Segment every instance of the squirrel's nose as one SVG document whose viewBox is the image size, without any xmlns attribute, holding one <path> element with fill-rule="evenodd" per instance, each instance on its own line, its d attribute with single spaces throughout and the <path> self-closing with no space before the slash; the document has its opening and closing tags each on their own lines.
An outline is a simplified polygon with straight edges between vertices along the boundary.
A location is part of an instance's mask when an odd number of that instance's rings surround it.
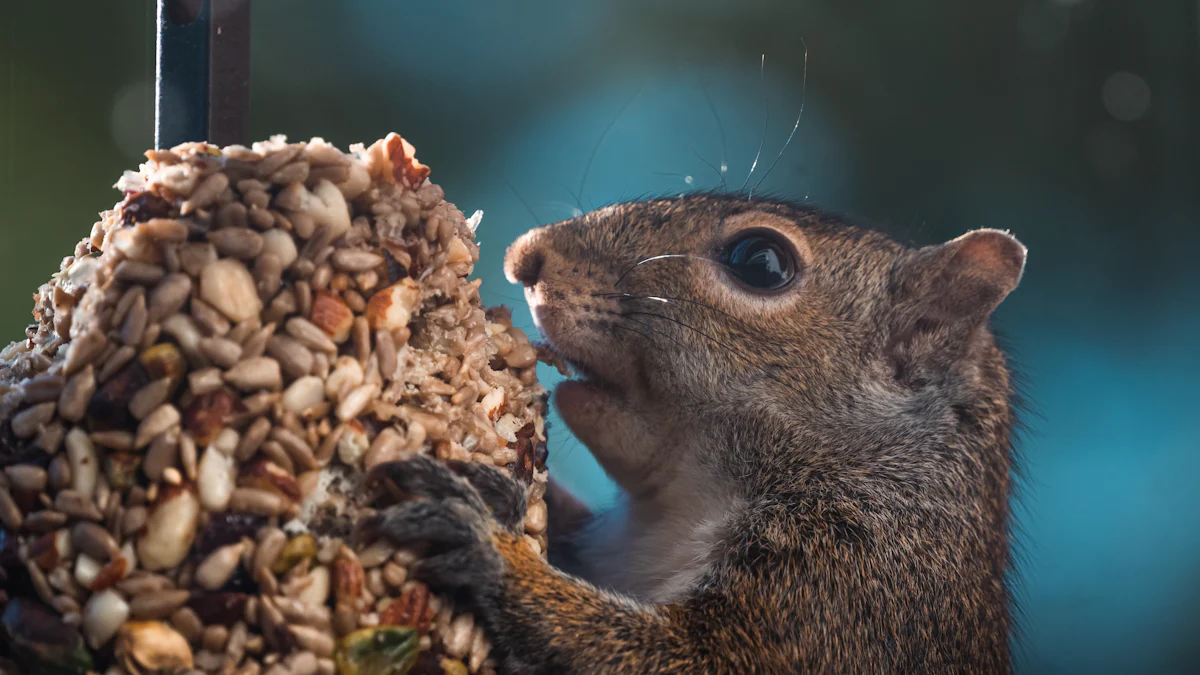
<svg viewBox="0 0 1200 675">
<path fill-rule="evenodd" d="M 518 239 L 508 250 L 505 261 L 505 274 L 510 283 L 520 283 L 527 287 L 532 287 L 538 282 L 545 262 L 545 254 L 541 249 L 544 227 L 527 233 Z"/>
</svg>

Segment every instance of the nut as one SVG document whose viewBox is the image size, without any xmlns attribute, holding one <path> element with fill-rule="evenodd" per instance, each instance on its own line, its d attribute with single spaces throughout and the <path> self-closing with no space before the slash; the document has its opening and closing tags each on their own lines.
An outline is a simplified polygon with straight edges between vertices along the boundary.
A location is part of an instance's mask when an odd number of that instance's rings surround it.
<svg viewBox="0 0 1200 675">
<path fill-rule="evenodd" d="M 314 298 L 311 313 L 311 322 L 331 338 L 334 343 L 341 344 L 349 338 L 354 317 L 350 309 L 340 297 L 333 293 L 326 291 L 320 291 Z"/>
<path fill-rule="evenodd" d="M 366 315 L 372 330 L 394 330 L 406 327 L 411 319 L 412 314 L 420 299 L 420 285 L 412 279 L 404 278 L 397 283 L 376 292 L 368 302 Z"/>
<path fill-rule="evenodd" d="M 202 267 L 200 279 L 200 297 L 219 311 L 232 321 L 242 321 L 258 315 L 262 310 L 262 303 L 258 295 L 254 280 L 246 266 L 238 260 L 225 258 Z"/>
</svg>

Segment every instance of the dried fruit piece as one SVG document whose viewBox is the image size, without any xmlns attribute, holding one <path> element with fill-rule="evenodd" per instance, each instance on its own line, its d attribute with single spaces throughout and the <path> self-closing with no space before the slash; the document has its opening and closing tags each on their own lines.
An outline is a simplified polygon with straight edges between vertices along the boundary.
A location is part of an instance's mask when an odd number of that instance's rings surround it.
<svg viewBox="0 0 1200 675">
<path fill-rule="evenodd" d="M 334 659 L 339 675 L 405 675 L 416 660 L 419 650 L 419 636 L 413 628 L 394 626 L 379 626 L 360 630 L 345 636 L 341 641 L 334 655 Z"/>
<path fill-rule="evenodd" d="M 85 647 L 83 638 L 77 630 L 65 624 L 53 610 L 29 598 L 13 598 L 8 603 L 0 620 L 0 625 L 11 656 L 23 670 L 19 672 L 42 673 L 49 675 L 84 675 L 92 670 L 93 664 L 91 656 Z"/>
<path fill-rule="evenodd" d="M 193 654 L 187 640 L 179 633 L 164 623 L 156 621 L 140 621 L 126 623 L 122 626 L 117 636 L 115 655 L 125 669 L 133 675 L 149 675 L 153 673 L 169 673 L 191 669 L 194 664 Z"/>
<path fill-rule="evenodd" d="M 417 630 L 421 634 L 428 633 L 431 627 L 432 615 L 429 606 L 429 589 L 421 583 L 415 583 L 381 613 L 379 618 L 382 625 L 410 626 Z"/>
<path fill-rule="evenodd" d="M 312 535 L 304 534 L 290 539 L 276 560 L 271 567 L 271 571 L 277 574 L 284 574 L 294 566 L 303 560 L 315 557 L 317 550 L 317 541 Z"/>
<path fill-rule="evenodd" d="M 334 594 L 337 603 L 353 603 L 361 596 L 365 580 L 365 575 L 363 567 L 355 554 L 348 547 L 342 546 L 334 560 L 333 578 L 334 586 Z"/>
<path fill-rule="evenodd" d="M 238 486 L 245 488 L 254 488 L 277 494 L 291 501 L 298 501 L 301 497 L 300 491 L 295 478 L 285 470 L 274 463 L 265 459 L 261 459 L 243 466 L 237 480 Z"/>
<path fill-rule="evenodd" d="M 213 441 L 221 430 L 227 426 L 242 407 L 240 399 L 229 389 L 224 388 L 196 397 L 184 412 L 183 427 L 198 445 L 207 445 Z"/>
<path fill-rule="evenodd" d="M 187 600 L 187 607 L 192 610 L 202 623 L 209 625 L 231 625 L 242 618 L 245 608 L 250 596 L 244 593 L 228 592 L 216 593 L 195 593 Z"/>
<path fill-rule="evenodd" d="M 168 379 L 171 383 L 172 390 L 183 381 L 187 368 L 187 363 L 178 347 L 171 343 L 160 343 L 149 348 L 140 355 L 139 360 L 150 380 Z"/>
</svg>

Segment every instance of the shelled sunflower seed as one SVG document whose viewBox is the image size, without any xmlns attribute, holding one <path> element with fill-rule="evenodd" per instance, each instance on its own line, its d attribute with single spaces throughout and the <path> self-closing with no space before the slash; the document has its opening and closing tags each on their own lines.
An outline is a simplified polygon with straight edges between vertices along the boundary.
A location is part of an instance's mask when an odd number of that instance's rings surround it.
<svg viewBox="0 0 1200 675">
<path fill-rule="evenodd" d="M 290 144 L 282 136 L 248 147 L 219 148 L 197 143 L 147 153 L 148 162 L 117 182 L 125 198 L 102 218 L 38 293 L 27 337 L 0 351 L 0 465 L 0 673 L 51 664 L 61 673 L 145 674 L 167 672 L 249 675 L 350 673 L 381 653 L 396 665 L 415 662 L 414 672 L 491 673 L 487 638 L 471 617 L 408 576 L 416 556 L 380 541 L 351 544 L 353 523 L 374 511 L 362 482 L 371 467 L 418 453 L 490 464 L 530 485 L 526 542 L 538 553 L 545 551 L 545 392 L 536 379 L 537 352 L 503 308 L 482 308 L 478 280 L 466 280 L 479 256 L 471 220 L 446 201 L 407 142 L 393 134 L 346 154 L 320 139 Z"/>
</svg>

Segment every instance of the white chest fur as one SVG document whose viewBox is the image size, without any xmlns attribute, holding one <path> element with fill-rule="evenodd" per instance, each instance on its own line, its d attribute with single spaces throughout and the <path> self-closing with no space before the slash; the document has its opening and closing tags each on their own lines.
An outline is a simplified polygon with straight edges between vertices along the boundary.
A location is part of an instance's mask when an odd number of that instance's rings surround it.
<svg viewBox="0 0 1200 675">
<path fill-rule="evenodd" d="M 589 580 L 601 586 L 653 603 L 668 603 L 690 595 L 720 553 L 721 543 L 733 518 L 742 507 L 739 501 L 723 495 L 711 485 L 676 485 L 670 492 L 656 495 L 653 501 L 629 500 L 616 510 L 604 515 L 582 550 Z"/>
</svg>

